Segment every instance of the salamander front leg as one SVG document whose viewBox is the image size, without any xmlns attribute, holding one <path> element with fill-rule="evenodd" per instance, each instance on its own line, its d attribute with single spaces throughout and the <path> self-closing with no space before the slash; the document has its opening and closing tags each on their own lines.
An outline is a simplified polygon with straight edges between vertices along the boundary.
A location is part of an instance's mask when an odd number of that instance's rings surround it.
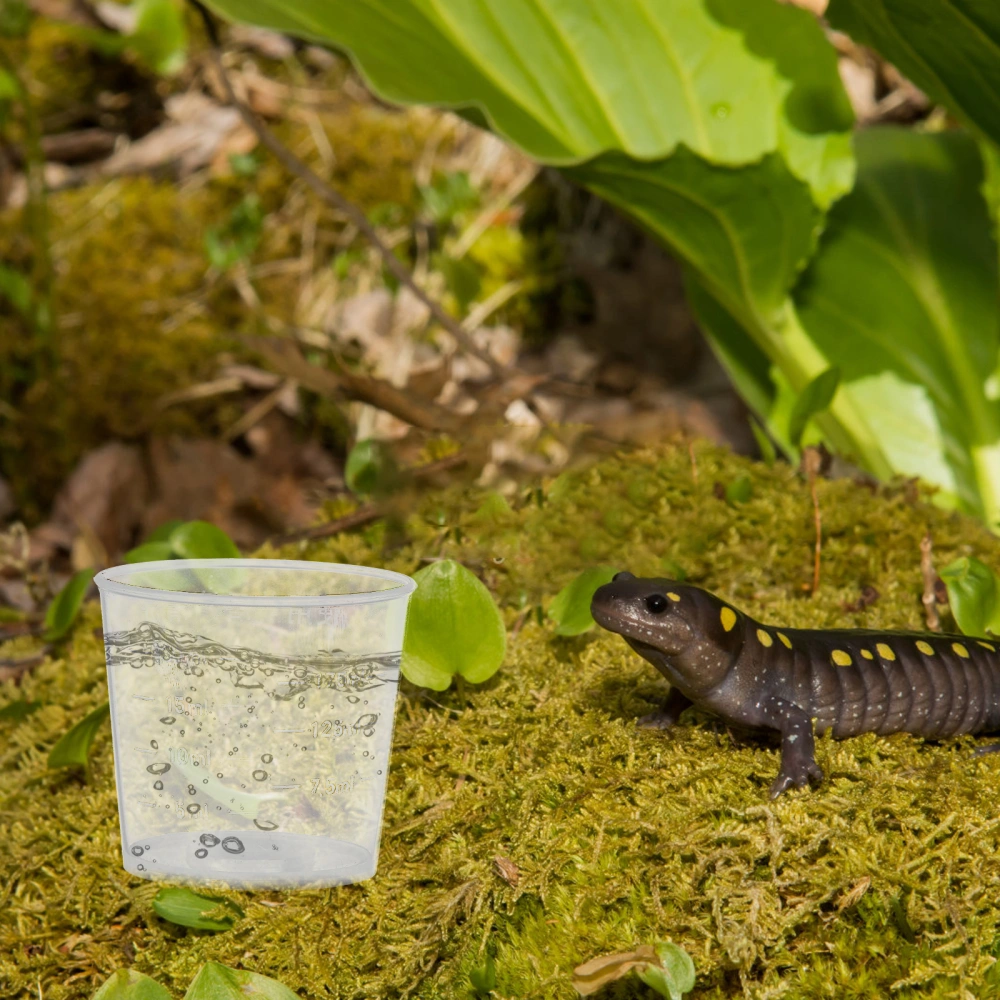
<svg viewBox="0 0 1000 1000">
<path fill-rule="evenodd" d="M 681 713 L 693 703 L 677 687 L 672 687 L 662 708 L 637 719 L 636 723 L 638 727 L 656 729 L 669 729 L 677 722 Z"/>
<path fill-rule="evenodd" d="M 770 725 L 781 733 L 781 765 L 779 774 L 771 786 L 770 795 L 772 800 L 790 788 L 806 786 L 810 780 L 822 781 L 824 774 L 816 762 L 812 723 L 806 712 L 797 706 L 780 698 L 772 697 L 766 707 Z"/>
</svg>

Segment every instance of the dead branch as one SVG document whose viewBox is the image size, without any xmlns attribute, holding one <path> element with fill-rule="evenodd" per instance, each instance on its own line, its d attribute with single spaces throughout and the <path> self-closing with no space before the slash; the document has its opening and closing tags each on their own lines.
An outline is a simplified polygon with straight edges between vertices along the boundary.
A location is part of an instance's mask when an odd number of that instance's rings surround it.
<svg viewBox="0 0 1000 1000">
<path fill-rule="evenodd" d="M 382 258 L 385 266 L 401 284 L 408 288 L 465 351 L 487 364 L 495 376 L 501 376 L 504 370 L 489 353 L 479 348 L 462 325 L 416 283 L 411 272 L 382 239 L 363 211 L 345 198 L 279 141 L 253 110 L 237 97 L 221 59 L 221 43 L 213 17 L 199 0 L 190 0 L 202 18 L 210 44 L 210 55 L 230 105 L 236 109 L 246 124 L 254 131 L 262 145 L 272 153 L 287 170 L 308 185 L 314 193 L 346 217 L 377 250 Z"/>
<path fill-rule="evenodd" d="M 389 505 L 372 503 L 363 505 L 350 513 L 332 521 L 273 537 L 267 541 L 274 547 L 298 541 L 311 541 L 335 535 L 364 525 L 389 513 Z M 469 455 L 460 451 L 436 461 L 407 469 L 407 474 L 415 478 L 426 478 L 463 465 L 469 461 Z"/>
<path fill-rule="evenodd" d="M 459 416 L 435 404 L 414 398 L 387 382 L 373 377 L 350 372 L 342 368 L 336 372 L 310 364 L 292 341 L 282 338 L 258 337 L 245 337 L 246 342 L 258 350 L 277 371 L 313 391 L 323 395 L 340 395 L 375 406 L 418 428 L 436 432 L 453 433 L 459 430 L 462 421 Z"/>
<path fill-rule="evenodd" d="M 21 658 L 0 659 L 0 682 L 16 679 L 41 662 L 47 657 L 53 648 L 51 644 L 46 644 L 37 653 Z"/>
</svg>

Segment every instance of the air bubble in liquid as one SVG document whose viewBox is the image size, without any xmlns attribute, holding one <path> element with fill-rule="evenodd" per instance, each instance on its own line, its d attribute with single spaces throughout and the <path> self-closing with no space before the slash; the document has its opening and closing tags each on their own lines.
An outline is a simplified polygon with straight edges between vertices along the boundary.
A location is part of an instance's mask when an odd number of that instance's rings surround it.
<svg viewBox="0 0 1000 1000">
<path fill-rule="evenodd" d="M 170 770 L 171 764 L 164 762 L 159 762 L 148 765 L 146 769 L 149 773 L 156 775 L 161 775 Z"/>
<path fill-rule="evenodd" d="M 381 775 L 383 773 L 382 770 L 378 770 L 377 773 L 377 774 Z"/>
<path fill-rule="evenodd" d="M 224 775 L 222 772 L 217 772 L 217 778 L 221 779 L 225 776 Z"/>
<path fill-rule="evenodd" d="M 185 735 L 185 731 L 186 730 L 182 729 L 179 731 L 181 736 L 183 736 Z"/>
<path fill-rule="evenodd" d="M 238 753 L 239 748 L 235 746 L 232 749 L 233 754 Z"/>
<path fill-rule="evenodd" d="M 208 852 L 205 848 L 200 848 L 195 851 L 195 856 L 200 859 L 207 858 Z"/>
<path fill-rule="evenodd" d="M 188 695 L 185 699 L 186 703 L 190 703 L 194 700 L 189 696 Z"/>
<path fill-rule="evenodd" d="M 137 870 L 141 871 L 145 870 L 145 866 L 141 863 L 137 865 Z"/>
<path fill-rule="evenodd" d="M 278 829 L 278 824 L 272 821 L 260 820 L 254 819 L 254 823 L 257 828 L 263 831 L 272 831 Z"/>
<path fill-rule="evenodd" d="M 175 717 L 167 715 L 169 716 L 161 717 L 159 721 L 163 724 L 168 725 L 173 725 L 176 721 Z"/>
<path fill-rule="evenodd" d="M 305 699 L 304 697 L 300 697 L 297 704 L 299 708 L 304 708 L 305 706 Z"/>
<path fill-rule="evenodd" d="M 199 839 L 202 844 L 207 847 L 214 847 L 220 843 L 220 839 L 216 836 L 210 833 L 205 833 L 200 836 Z"/>
<path fill-rule="evenodd" d="M 207 778 L 205 779 L 203 779 L 203 784 L 207 784 L 209 783 L 209 779 Z"/>
<path fill-rule="evenodd" d="M 357 696 L 353 695 L 349 695 L 348 697 L 348 701 L 352 703 L 356 703 L 360 700 Z"/>
<path fill-rule="evenodd" d="M 197 803 L 192 803 L 187 806 L 187 812 L 192 815 L 193 815 L 200 811 L 201 806 Z"/>
<path fill-rule="evenodd" d="M 258 781 L 265 781 L 268 777 L 268 772 L 262 769 L 257 769 L 252 772 L 253 778 Z"/>
<path fill-rule="evenodd" d="M 221 684 L 221 678 L 217 678 L 216 681 L 217 684 Z"/>
<path fill-rule="evenodd" d="M 193 784 L 188 784 L 187 789 L 188 793 L 192 795 L 196 794 L 197 790 Z"/>
<path fill-rule="evenodd" d="M 158 780 L 153 784 L 153 788 L 158 791 L 162 791 L 164 787 L 162 780 Z"/>
<path fill-rule="evenodd" d="M 150 741 L 150 745 L 154 750 L 159 748 L 158 747 L 158 742 L 154 739 Z"/>
<path fill-rule="evenodd" d="M 145 852 L 142 846 L 136 845 L 131 848 L 131 852 L 134 856 L 139 857 Z"/>
<path fill-rule="evenodd" d="M 236 854 L 242 853 L 245 849 L 243 842 L 238 838 L 234 836 L 230 836 L 223 839 L 221 845 L 223 849 L 229 853 Z"/>
<path fill-rule="evenodd" d="M 269 753 L 266 753 L 261 756 L 261 761 L 266 764 L 270 764 L 273 760 L 273 755 Z"/>
</svg>

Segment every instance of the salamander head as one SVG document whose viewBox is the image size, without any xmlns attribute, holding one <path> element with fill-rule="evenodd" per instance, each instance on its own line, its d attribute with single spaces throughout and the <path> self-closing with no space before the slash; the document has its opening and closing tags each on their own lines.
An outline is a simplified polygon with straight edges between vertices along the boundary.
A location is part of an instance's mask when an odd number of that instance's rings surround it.
<svg viewBox="0 0 1000 1000">
<path fill-rule="evenodd" d="M 599 625 L 622 636 L 632 648 L 656 667 L 688 696 L 697 696 L 721 683 L 742 646 L 743 629 L 734 627 L 742 616 L 709 592 L 668 579 L 645 579 L 623 572 L 616 575 L 610 583 L 598 588 L 592 600 L 591 613 Z"/>
</svg>

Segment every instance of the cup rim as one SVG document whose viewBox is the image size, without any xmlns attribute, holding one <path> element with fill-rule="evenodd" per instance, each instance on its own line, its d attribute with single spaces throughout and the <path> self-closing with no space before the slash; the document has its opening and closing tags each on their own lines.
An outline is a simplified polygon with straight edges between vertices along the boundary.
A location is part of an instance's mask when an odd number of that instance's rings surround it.
<svg viewBox="0 0 1000 1000">
<path fill-rule="evenodd" d="M 210 559 L 171 559 L 118 565 L 103 570 L 93 578 L 102 595 L 109 593 L 145 600 L 155 600 L 175 603 L 254 607 L 306 607 L 362 604 L 406 598 L 416 589 L 416 581 L 407 575 L 379 568 L 317 561 L 243 558 L 214 558 Z M 178 571 L 192 568 L 215 569 L 290 569 L 358 576 L 397 581 L 398 586 L 388 589 L 355 594 L 286 596 L 212 594 L 162 590 L 130 584 L 121 579 L 140 572 L 162 569 Z"/>
</svg>

